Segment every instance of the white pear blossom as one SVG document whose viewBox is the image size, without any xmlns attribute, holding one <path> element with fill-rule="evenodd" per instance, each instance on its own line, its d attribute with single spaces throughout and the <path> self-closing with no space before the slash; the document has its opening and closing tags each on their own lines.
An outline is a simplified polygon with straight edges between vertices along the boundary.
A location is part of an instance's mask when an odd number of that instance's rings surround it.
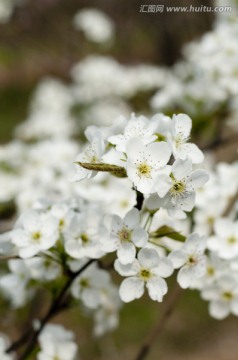
<svg viewBox="0 0 238 360">
<path fill-rule="evenodd" d="M 193 288 L 201 290 L 205 289 L 207 286 L 211 286 L 221 277 L 225 275 L 229 275 L 230 272 L 232 268 L 231 264 L 224 260 L 220 258 L 213 252 L 209 252 L 206 257 L 206 270 L 205 274 L 201 277 L 195 279 L 190 287 Z"/>
<path fill-rule="evenodd" d="M 171 132 L 171 127 L 172 121 L 170 117 L 165 115 L 161 113 L 157 113 L 159 114 L 155 114 L 151 119 L 151 122 L 155 124 L 156 126 L 154 131 L 154 135 L 156 135 L 156 141 L 166 141 L 168 140 L 168 136 Z"/>
<path fill-rule="evenodd" d="M 161 174 L 157 176 L 156 185 L 156 190 L 159 196 L 164 199 L 163 206 L 168 209 L 171 214 L 175 213 L 180 210 L 185 211 L 190 211 L 193 209 L 195 200 L 196 189 L 200 187 L 207 182 L 209 177 L 206 171 L 199 169 L 192 171 L 192 161 L 188 158 L 184 160 L 178 158 L 172 166 L 170 175 L 166 174 Z"/>
<path fill-rule="evenodd" d="M 91 133 L 86 134 L 88 139 L 90 142 L 90 144 L 86 146 L 86 147 L 83 152 L 78 155 L 76 159 L 76 163 L 78 162 L 85 163 L 100 163 L 105 150 L 105 146 L 103 138 L 101 132 L 95 128 L 94 127 L 95 133 Z M 88 179 L 93 177 L 98 173 L 95 171 L 86 169 L 79 165 L 80 164 L 75 164 L 76 169 L 76 173 L 72 179 L 72 181 L 80 181 L 86 179 Z"/>
<path fill-rule="evenodd" d="M 132 139 L 136 138 L 141 140 L 142 143 L 146 145 L 157 139 L 156 138 L 156 135 L 153 134 L 157 126 L 156 122 L 149 121 L 146 117 L 142 116 L 136 117 L 133 113 L 125 126 L 124 134 L 116 135 L 109 137 L 108 141 L 114 145 L 116 145 L 116 150 L 122 152 L 126 152 L 128 142 Z"/>
<path fill-rule="evenodd" d="M 58 225 L 58 229 L 60 233 L 63 233 L 67 231 L 69 227 L 73 217 L 75 213 L 74 212 L 67 203 L 62 202 L 60 203 L 55 203 L 50 207 L 49 214 L 51 214 L 57 221 Z"/>
<path fill-rule="evenodd" d="M 123 276 L 129 277 L 123 281 L 120 287 L 119 292 L 121 299 L 126 303 L 139 298 L 143 295 L 145 286 L 147 288 L 150 298 L 155 301 L 162 302 L 164 296 L 167 292 L 168 289 L 165 281 L 163 278 L 170 276 L 173 272 L 173 268 L 172 264 L 169 259 L 164 257 L 160 257 L 156 251 L 152 249 L 141 249 L 138 254 L 138 259 L 136 259 L 130 264 L 125 265 L 121 264 L 118 259 L 115 262 L 115 268 L 118 273 Z"/>
<path fill-rule="evenodd" d="M 109 331 L 113 330 L 118 326 L 119 322 L 119 311 L 122 305 L 122 303 L 118 293 L 118 288 L 110 283 L 110 286 L 102 292 L 101 297 L 101 303 L 99 308 L 95 310 L 94 317 L 94 333 L 96 336 L 100 336 Z"/>
<path fill-rule="evenodd" d="M 124 264 L 132 263 L 135 258 L 136 252 L 136 247 L 144 247 L 148 239 L 148 234 L 140 225 L 140 212 L 134 208 L 128 212 L 122 220 L 118 215 L 106 216 L 104 222 L 105 226 L 109 233 L 103 242 L 102 245 L 105 252 L 110 252 L 117 251 L 117 255 L 120 262 Z"/>
<path fill-rule="evenodd" d="M 31 277 L 30 270 L 24 262 L 24 260 L 18 259 L 13 259 L 8 261 L 9 271 L 11 272 L 1 276 L 0 281 L 0 288 L 5 296 L 10 300 L 13 307 L 18 308 L 26 304 L 27 300 L 31 297 L 31 291 L 27 290 L 26 288 Z"/>
<path fill-rule="evenodd" d="M 57 240 L 59 235 L 58 230 L 58 224 L 55 218 L 54 218 L 49 214 L 40 214 L 34 210 L 30 210 L 23 214 L 19 220 L 21 227 L 17 228 L 12 231 L 11 238 L 12 242 L 17 246 L 19 252 L 19 256 L 23 258 L 27 258 L 32 257 L 42 251 L 47 250 L 54 246 Z"/>
<path fill-rule="evenodd" d="M 173 115 L 171 127 L 171 135 L 169 135 L 169 140 L 172 146 L 175 159 L 179 158 L 184 159 L 188 157 L 192 160 L 193 163 L 200 163 L 204 160 L 204 156 L 202 152 L 196 145 L 191 143 L 187 143 L 188 139 L 189 139 L 192 126 L 192 120 L 188 115 L 184 114 L 179 114 L 177 115 Z"/>
<path fill-rule="evenodd" d="M 149 194 L 155 192 L 155 184 L 156 176 L 161 173 L 165 172 L 169 172 L 169 167 L 166 167 L 171 155 L 171 150 L 169 145 L 165 142 L 157 142 L 146 145 L 144 145 L 143 141 L 137 138 L 136 138 L 129 141 L 127 145 L 127 155 L 128 157 L 126 166 L 127 172 L 128 177 L 133 183 L 137 190 L 145 194 Z"/>
<path fill-rule="evenodd" d="M 77 346 L 74 340 L 74 335 L 71 331 L 65 330 L 63 326 L 54 324 L 47 324 L 42 332 L 39 337 L 40 351 L 37 355 L 37 360 L 76 360 L 77 350 Z"/>
<path fill-rule="evenodd" d="M 209 311 L 211 316 L 217 319 L 221 320 L 228 316 L 230 313 L 238 316 L 238 287 L 237 276 L 232 274 L 228 274 L 230 275 L 225 275 L 221 277 L 213 284 L 204 288 L 201 293 L 202 298 L 206 300 L 210 301 L 209 306 Z"/>
<path fill-rule="evenodd" d="M 104 270 L 99 269 L 96 264 L 92 264 L 91 266 L 87 268 L 84 272 L 75 279 L 71 288 L 71 293 L 76 299 L 80 299 L 87 308 L 94 309 L 98 308 L 103 302 L 104 296 L 104 292 L 110 285 L 110 276 L 108 272 Z"/>
<path fill-rule="evenodd" d="M 25 259 L 24 262 L 27 267 L 28 267 L 30 274 L 31 278 L 36 280 L 43 281 L 49 281 L 53 280 L 57 278 L 61 275 L 62 271 L 60 264 L 56 262 L 57 261 L 51 259 L 51 255 L 49 253 L 48 257 L 42 258 L 44 257 L 34 257 L 29 259 Z"/>
<path fill-rule="evenodd" d="M 77 259 L 81 259 L 85 257 L 96 258 L 101 257 L 104 253 L 101 248 L 101 240 L 105 235 L 105 230 L 101 223 L 102 219 L 101 215 L 93 211 L 89 211 L 89 213 L 85 212 L 86 213 L 76 214 L 71 221 L 69 230 L 64 234 L 65 242 L 65 251 L 73 258 Z"/>
<path fill-rule="evenodd" d="M 208 248 L 218 254 L 219 257 L 223 259 L 232 259 L 238 256 L 238 221 L 234 221 L 229 218 L 220 218 L 214 221 L 214 230 L 215 234 L 208 239 Z"/>
<path fill-rule="evenodd" d="M 173 251 L 169 254 L 168 258 L 172 261 L 174 268 L 180 268 L 179 272 L 178 270 L 177 280 L 179 284 L 182 288 L 187 288 L 192 285 L 194 280 L 203 276 L 206 272 L 206 257 L 204 253 L 206 246 L 206 242 L 204 237 L 200 237 L 198 234 L 194 233 L 189 235 L 185 242 L 180 250 Z"/>
</svg>

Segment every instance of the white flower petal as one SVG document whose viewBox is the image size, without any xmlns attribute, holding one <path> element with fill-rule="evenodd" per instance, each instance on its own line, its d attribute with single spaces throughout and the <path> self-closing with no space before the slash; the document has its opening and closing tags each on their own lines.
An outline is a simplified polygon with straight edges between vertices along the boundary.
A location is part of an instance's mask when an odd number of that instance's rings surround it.
<svg viewBox="0 0 238 360">
<path fill-rule="evenodd" d="M 162 198 L 167 194 L 170 189 L 172 185 L 172 180 L 170 176 L 165 174 L 161 174 L 157 176 L 155 182 L 155 189 L 158 194 L 160 198 Z"/>
<path fill-rule="evenodd" d="M 206 239 L 204 236 L 200 236 L 196 233 L 191 233 L 186 240 L 185 244 L 184 249 L 186 253 L 199 252 L 204 252 L 206 245 Z"/>
<path fill-rule="evenodd" d="M 23 226 L 26 230 L 30 232 L 34 232 L 40 230 L 41 223 L 39 214 L 35 211 L 34 210 L 30 210 L 23 214 L 21 219 Z"/>
<path fill-rule="evenodd" d="M 173 266 L 172 261 L 167 258 L 163 257 L 160 258 L 160 259 L 158 268 L 154 269 L 153 272 L 154 273 L 159 276 L 165 278 L 171 275 L 173 275 L 172 274 L 174 270 Z"/>
<path fill-rule="evenodd" d="M 190 159 L 188 158 L 186 159 L 177 159 L 174 163 L 173 167 L 172 168 L 172 172 L 176 180 L 180 180 L 186 177 L 192 170 L 192 163 Z"/>
<path fill-rule="evenodd" d="M 155 250 L 151 249 L 143 248 L 145 249 L 141 249 L 138 254 L 138 260 L 142 267 L 148 268 L 152 268 L 158 266 L 159 262 L 159 258 L 158 254 Z"/>
<path fill-rule="evenodd" d="M 187 182 L 187 188 L 192 191 L 194 191 L 198 188 L 202 186 L 209 180 L 209 176 L 207 172 L 204 170 L 202 170 L 198 169 L 191 173 Z"/>
<path fill-rule="evenodd" d="M 146 284 L 146 286 L 148 290 L 149 295 L 153 301 L 154 300 L 162 303 L 163 295 L 167 293 L 168 289 L 167 285 L 164 279 L 163 279 L 159 277 L 152 277 Z"/>
<path fill-rule="evenodd" d="M 174 268 L 179 268 L 184 265 L 187 259 L 186 255 L 183 251 L 177 250 L 179 251 L 175 251 L 171 252 L 168 256 L 168 259 L 171 261 Z"/>
<path fill-rule="evenodd" d="M 85 253 L 85 251 L 82 246 L 82 243 L 78 241 L 70 240 L 72 241 L 67 241 L 65 245 L 65 250 L 67 254 L 74 258 L 78 259 L 84 257 Z"/>
<path fill-rule="evenodd" d="M 140 247 L 144 247 L 147 242 L 148 238 L 148 233 L 142 228 L 136 228 L 132 233 L 132 240 L 135 245 L 135 246 Z"/>
<path fill-rule="evenodd" d="M 123 222 L 121 218 L 117 215 L 108 215 L 106 216 L 105 216 L 103 221 L 105 226 L 108 231 L 112 231 L 112 229 L 114 233 L 118 232 L 123 226 Z"/>
<path fill-rule="evenodd" d="M 143 295 L 144 291 L 144 282 L 138 278 L 136 277 L 131 277 L 126 279 L 122 282 L 122 283 L 119 290 L 119 294 L 122 300 L 122 301 L 126 302 L 126 303 L 139 298 Z"/>
<path fill-rule="evenodd" d="M 141 157 L 145 148 L 143 141 L 137 138 L 134 138 L 129 141 L 128 140 L 127 147 L 127 154 L 128 158 L 132 160 L 132 162 L 133 162 L 138 159 L 138 156 Z"/>
<path fill-rule="evenodd" d="M 228 316 L 230 311 L 229 303 L 224 302 L 220 301 L 214 301 L 209 304 L 209 312 L 211 316 L 219 320 L 221 320 Z"/>
<path fill-rule="evenodd" d="M 92 309 L 96 309 L 100 304 L 101 299 L 100 298 L 100 294 L 98 290 L 99 289 L 91 288 L 87 288 L 89 289 L 84 289 L 81 295 L 81 298 L 84 303 L 88 308 Z"/>
<path fill-rule="evenodd" d="M 191 130 L 192 126 L 192 122 L 191 118 L 188 115 L 184 114 L 180 114 L 176 115 L 173 115 L 173 116 L 172 120 L 175 121 L 175 129 L 177 134 L 181 133 L 185 138 L 189 137 Z"/>
<path fill-rule="evenodd" d="M 189 192 L 191 193 L 186 193 L 178 198 L 176 204 L 181 210 L 189 212 L 193 209 L 195 201 L 195 196 L 196 196 L 195 192 Z"/>
<path fill-rule="evenodd" d="M 10 234 L 12 243 L 18 246 L 23 247 L 21 246 L 26 246 L 30 243 L 31 239 L 30 234 L 26 231 L 22 229 L 13 229 Z"/>
<path fill-rule="evenodd" d="M 204 155 L 202 151 L 194 144 L 192 143 L 185 143 L 187 144 L 183 144 L 177 153 L 177 156 L 182 158 L 189 157 L 192 161 L 193 164 L 198 164 L 203 162 L 204 160 Z"/>
<path fill-rule="evenodd" d="M 122 276 L 133 276 L 139 273 L 140 267 L 137 259 L 135 259 L 132 263 L 124 265 L 120 263 L 121 262 L 117 259 L 114 264 L 114 267 L 117 272 Z"/>
<path fill-rule="evenodd" d="M 191 284 L 193 279 L 192 274 L 192 272 L 190 268 L 186 266 L 184 266 L 184 267 L 180 269 L 177 276 L 177 280 L 180 286 L 185 289 L 186 288 L 188 288 Z"/>
<path fill-rule="evenodd" d="M 133 229 L 133 228 L 137 227 L 140 221 L 140 214 L 138 209 L 134 208 L 127 213 L 124 219 L 124 223 L 129 229 Z"/>
<path fill-rule="evenodd" d="M 28 258 L 32 257 L 38 253 L 39 252 L 39 248 L 37 246 L 33 245 L 28 245 L 30 246 L 24 247 L 19 249 L 19 256 L 22 258 Z"/>
<path fill-rule="evenodd" d="M 135 258 L 136 252 L 136 250 L 134 244 L 130 242 L 123 242 L 120 248 L 118 248 L 117 253 L 118 258 L 121 263 L 124 264 L 132 263 Z"/>
<path fill-rule="evenodd" d="M 170 158 L 171 154 L 171 147 L 165 142 L 157 142 L 150 144 L 147 146 L 148 162 L 149 163 L 153 166 L 155 166 L 157 169 L 165 166 L 168 162 Z"/>
<path fill-rule="evenodd" d="M 231 219 L 225 218 L 220 218 L 215 221 L 214 228 L 215 232 L 219 237 L 224 238 L 231 236 L 232 234 L 233 223 Z"/>
</svg>

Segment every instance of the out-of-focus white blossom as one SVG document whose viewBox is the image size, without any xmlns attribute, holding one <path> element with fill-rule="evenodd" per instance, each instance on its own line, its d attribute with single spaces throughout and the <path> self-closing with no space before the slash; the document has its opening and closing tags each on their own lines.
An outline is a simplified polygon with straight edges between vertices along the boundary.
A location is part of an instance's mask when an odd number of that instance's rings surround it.
<svg viewBox="0 0 238 360">
<path fill-rule="evenodd" d="M 10 342 L 8 338 L 5 334 L 1 333 L 0 334 L 0 354 L 1 360 L 12 360 L 14 359 L 14 355 L 8 354 L 6 352 L 7 349 L 10 344 Z"/>
<path fill-rule="evenodd" d="M 220 258 L 225 259 L 230 259 L 234 258 L 238 256 L 238 221 L 232 221 L 232 219 L 226 218 L 221 218 L 214 221 L 214 230 L 215 234 L 209 238 L 207 246 L 211 250 L 218 254 Z"/>
<path fill-rule="evenodd" d="M 12 241 L 17 247 L 19 251 L 19 256 L 23 258 L 28 258 L 33 256 L 41 251 L 47 250 L 53 246 L 54 246 L 59 236 L 57 220 L 53 216 L 49 215 L 39 214 L 35 211 L 31 210 L 22 215 L 19 221 L 20 226 L 12 231 L 11 236 Z"/>
<path fill-rule="evenodd" d="M 63 326 L 54 324 L 49 324 L 45 326 L 45 327 L 42 333 L 40 334 L 39 339 L 40 347 L 40 351 L 37 355 L 37 360 L 56 360 L 54 359 L 63 360 L 76 360 L 77 350 L 77 346 L 74 340 L 74 335 L 72 331 L 66 330 Z"/>
<path fill-rule="evenodd" d="M 88 40 L 97 43 L 103 43 L 112 41 L 114 37 L 115 27 L 113 21 L 103 12 L 95 8 L 86 8 L 79 11 L 74 17 L 73 21 L 74 27 L 78 30 L 82 30 Z"/>
<path fill-rule="evenodd" d="M 174 268 L 180 268 L 177 278 L 179 285 L 183 288 L 188 288 L 193 282 L 196 278 L 200 278 L 205 274 L 206 270 L 206 258 L 204 254 L 205 249 L 206 245 L 205 239 L 194 233 L 189 236 L 186 241 L 181 248 L 181 249 L 173 252 L 169 255 L 169 259 L 172 261 Z"/>
</svg>

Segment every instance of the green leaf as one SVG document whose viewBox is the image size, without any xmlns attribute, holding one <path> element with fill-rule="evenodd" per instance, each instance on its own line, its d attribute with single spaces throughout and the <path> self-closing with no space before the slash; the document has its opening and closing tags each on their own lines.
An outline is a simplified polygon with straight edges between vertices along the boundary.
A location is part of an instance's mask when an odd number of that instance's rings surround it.
<svg viewBox="0 0 238 360">
<path fill-rule="evenodd" d="M 171 239 L 183 242 L 186 240 L 186 237 L 180 233 L 176 231 L 172 228 L 168 226 L 162 226 L 154 232 L 149 235 L 154 238 L 166 237 L 164 236 L 171 238 Z"/>
<path fill-rule="evenodd" d="M 77 164 L 84 168 L 88 170 L 96 171 L 109 172 L 113 175 L 119 177 L 127 177 L 127 174 L 125 169 L 126 168 L 115 165 L 103 163 L 88 163 L 76 162 L 76 164 Z"/>
</svg>

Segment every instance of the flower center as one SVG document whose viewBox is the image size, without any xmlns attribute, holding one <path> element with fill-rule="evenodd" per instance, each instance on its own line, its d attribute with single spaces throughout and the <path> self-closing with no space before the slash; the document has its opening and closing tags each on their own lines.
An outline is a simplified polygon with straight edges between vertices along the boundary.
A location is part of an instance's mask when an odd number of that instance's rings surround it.
<svg viewBox="0 0 238 360">
<path fill-rule="evenodd" d="M 127 242 L 131 241 L 131 231 L 130 231 L 126 228 L 122 228 L 118 233 L 118 235 L 121 241 Z"/>
<path fill-rule="evenodd" d="M 209 276 L 213 276 L 215 273 L 215 271 L 213 267 L 212 266 L 208 266 L 207 269 L 207 275 Z"/>
<path fill-rule="evenodd" d="M 235 244 L 237 241 L 237 240 L 234 236 L 230 236 L 232 237 L 227 238 L 227 242 L 231 245 Z"/>
<path fill-rule="evenodd" d="M 233 299 L 233 295 L 231 291 L 226 291 L 222 293 L 222 295 L 223 299 L 229 301 Z"/>
<path fill-rule="evenodd" d="M 182 135 L 181 131 L 180 133 L 178 133 L 176 137 L 174 139 L 176 148 L 178 149 L 179 148 L 188 141 L 189 137 L 185 137 L 183 133 Z"/>
<path fill-rule="evenodd" d="M 140 163 L 137 168 L 139 177 L 150 177 L 151 169 L 151 167 L 146 163 Z"/>
<path fill-rule="evenodd" d="M 150 270 L 145 268 L 144 268 L 142 269 L 141 269 L 139 274 L 140 278 L 142 278 L 143 281 L 148 281 L 152 276 L 152 274 Z"/>
<path fill-rule="evenodd" d="M 40 240 L 42 236 L 40 232 L 35 232 L 32 234 L 32 238 L 35 243 L 40 243 Z"/>
<path fill-rule="evenodd" d="M 120 202 L 120 206 L 123 208 L 127 208 L 129 204 L 128 200 L 123 200 Z"/>
<path fill-rule="evenodd" d="M 207 221 L 208 225 L 212 226 L 214 223 L 214 217 L 210 216 L 207 218 Z"/>
<path fill-rule="evenodd" d="M 197 264 L 198 263 L 198 259 L 193 255 L 191 255 L 189 256 L 187 261 L 188 265 L 191 265 L 192 266 Z"/>
<path fill-rule="evenodd" d="M 82 288 L 88 288 L 89 286 L 89 282 L 87 278 L 81 278 L 80 280 L 80 284 Z"/>
<path fill-rule="evenodd" d="M 97 163 L 98 161 L 97 155 L 96 157 L 95 155 L 91 157 L 91 161 L 89 162 L 93 163 Z"/>
<path fill-rule="evenodd" d="M 170 192 L 171 196 L 175 197 L 179 195 L 180 195 L 185 192 L 186 188 L 186 185 L 184 181 L 182 180 L 178 180 L 180 181 L 176 180 L 172 175 L 171 177 L 173 181 L 172 187 L 170 188 Z"/>
<path fill-rule="evenodd" d="M 86 233 L 82 233 L 81 235 L 81 239 L 84 244 L 85 244 L 89 242 L 89 238 L 87 234 Z"/>
<path fill-rule="evenodd" d="M 162 141 L 166 141 L 166 137 L 163 135 L 159 133 L 155 133 L 155 134 L 157 137 L 156 141 L 158 142 Z"/>
<path fill-rule="evenodd" d="M 65 224 L 65 221 L 62 217 L 59 221 L 59 228 L 61 232 L 62 230 L 63 229 Z"/>
</svg>

